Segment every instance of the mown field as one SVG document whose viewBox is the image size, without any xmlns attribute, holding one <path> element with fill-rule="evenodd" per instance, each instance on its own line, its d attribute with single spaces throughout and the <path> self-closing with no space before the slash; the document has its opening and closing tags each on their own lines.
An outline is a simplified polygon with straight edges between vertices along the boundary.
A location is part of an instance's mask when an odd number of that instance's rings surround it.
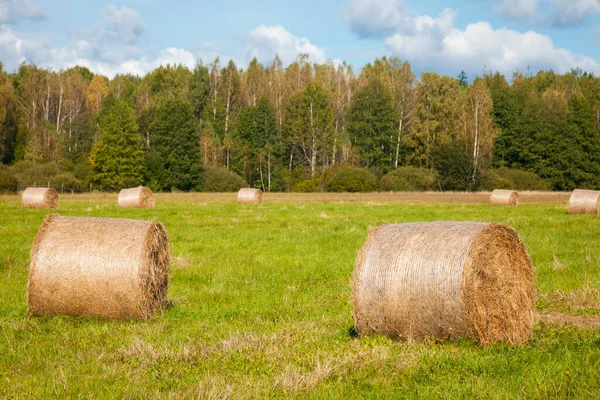
<svg viewBox="0 0 600 400">
<path fill-rule="evenodd" d="M 415 194 L 333 195 L 265 195 L 263 205 L 235 205 L 235 194 L 159 194 L 154 210 L 118 210 L 115 194 L 62 196 L 58 212 L 63 215 L 122 217 L 161 221 L 168 232 L 172 256 L 169 296 L 173 306 L 146 322 L 122 321 L 107 322 L 82 318 L 33 318 L 27 317 L 26 291 L 29 250 L 45 215 L 56 211 L 21 209 L 18 196 L 0 196 L 0 398 L 253 398 L 276 397 L 343 398 L 600 398 L 600 216 L 567 215 L 565 194 L 533 196 L 517 208 L 487 206 L 484 195 L 461 195 L 425 198 Z M 504 222 L 518 230 L 532 257 L 536 273 L 538 319 L 532 339 L 525 346 L 515 347 L 499 344 L 483 348 L 468 340 L 443 340 L 425 343 L 395 342 L 383 337 L 354 337 L 349 282 L 356 255 L 370 228 L 379 224 L 438 220 Z"/>
</svg>

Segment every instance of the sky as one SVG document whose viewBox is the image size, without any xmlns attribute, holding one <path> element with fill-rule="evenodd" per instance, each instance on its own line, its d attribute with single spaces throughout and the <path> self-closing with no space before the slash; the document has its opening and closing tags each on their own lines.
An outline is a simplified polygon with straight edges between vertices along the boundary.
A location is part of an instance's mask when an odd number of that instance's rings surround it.
<svg viewBox="0 0 600 400">
<path fill-rule="evenodd" d="M 200 59 L 206 64 L 219 57 L 222 64 L 232 60 L 243 69 L 253 57 L 268 65 L 277 53 L 285 65 L 294 61 L 299 53 L 307 53 L 312 62 L 346 62 L 357 72 L 377 57 L 396 56 L 411 63 L 417 74 L 428 71 L 457 76 L 463 69 L 471 78 L 487 71 L 498 71 L 510 77 L 514 71 L 532 72 L 551 69 L 562 74 L 576 67 L 600 76 L 600 0 L 459 0 L 455 1 L 367 0 L 311 0 L 291 2 L 277 0 L 227 1 L 157 0 L 0 0 L 0 59 L 6 72 L 14 72 L 22 61 L 58 71 L 78 64 L 111 78 L 118 74 L 143 75 L 161 65 L 182 64 L 192 69 Z"/>
</svg>

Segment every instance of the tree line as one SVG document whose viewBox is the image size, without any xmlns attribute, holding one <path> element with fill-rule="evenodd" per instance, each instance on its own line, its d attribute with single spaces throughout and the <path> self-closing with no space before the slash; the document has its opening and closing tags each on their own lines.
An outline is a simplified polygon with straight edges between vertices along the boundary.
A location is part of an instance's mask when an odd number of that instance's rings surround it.
<svg viewBox="0 0 600 400">
<path fill-rule="evenodd" d="M 208 64 L 198 63 L 192 71 L 181 65 L 159 67 L 145 76 L 117 75 L 112 80 L 79 66 L 58 72 L 23 63 L 14 74 L 3 72 L 0 62 L 0 157 L 3 174 L 13 174 L 21 184 L 31 185 L 37 178 L 67 181 L 69 185 L 92 185 L 108 191 L 143 183 L 155 190 L 212 190 L 220 183 L 261 188 L 265 191 L 326 190 L 336 187 L 342 190 L 470 190 L 514 186 L 568 190 L 578 187 L 600 188 L 600 78 L 577 69 L 563 75 L 544 70 L 532 75 L 515 72 L 509 79 L 497 72 L 486 72 L 469 82 L 464 72 L 455 78 L 425 71 L 417 80 L 409 62 L 393 58 L 377 58 L 357 74 L 345 63 L 310 64 L 305 54 L 285 68 L 277 56 L 270 65 L 262 65 L 254 58 L 244 70 L 231 61 L 223 65 L 218 58 Z"/>
</svg>

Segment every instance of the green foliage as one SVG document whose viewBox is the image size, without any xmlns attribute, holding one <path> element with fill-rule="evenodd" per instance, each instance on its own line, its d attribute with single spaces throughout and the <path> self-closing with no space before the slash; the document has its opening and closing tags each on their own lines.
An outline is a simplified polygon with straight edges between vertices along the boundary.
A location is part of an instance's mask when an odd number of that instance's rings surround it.
<svg viewBox="0 0 600 400">
<path fill-rule="evenodd" d="M 373 80 L 359 91 L 355 95 L 348 111 L 347 128 L 351 141 L 355 145 L 361 164 L 367 167 L 386 168 L 391 168 L 395 156 L 392 138 L 396 136 L 396 118 L 392 96 L 389 90 L 378 80 Z"/>
<path fill-rule="evenodd" d="M 221 167 L 205 167 L 203 175 L 203 192 L 237 192 L 240 188 L 248 187 L 248 183 L 241 177 L 228 169 Z"/>
<path fill-rule="evenodd" d="M 20 186 L 46 186 L 57 175 L 61 173 L 60 166 L 56 163 L 47 163 L 41 164 L 30 162 L 32 161 L 19 161 L 10 167 L 10 171 L 18 181 Z"/>
<path fill-rule="evenodd" d="M 542 179 L 536 174 L 530 171 L 524 171 L 505 168 L 499 168 L 481 172 L 479 179 L 479 184 L 478 189 L 483 190 L 505 189 L 522 190 L 540 190 L 542 191 L 550 189 L 550 184 Z"/>
<path fill-rule="evenodd" d="M 168 191 L 174 189 L 186 191 L 202 189 L 202 174 L 198 126 L 188 102 L 182 99 L 172 98 L 164 101 L 155 111 L 149 128 L 152 169 L 157 175 L 152 182 L 156 189 Z"/>
<path fill-rule="evenodd" d="M 63 172 L 53 177 L 50 181 L 50 185 L 58 190 L 64 190 L 73 191 L 81 189 L 81 182 L 70 172 Z"/>
<path fill-rule="evenodd" d="M 17 178 L 12 175 L 7 167 L 0 165 L 0 193 L 16 193 L 18 189 L 19 184 Z"/>
<path fill-rule="evenodd" d="M 410 166 L 405 167 L 400 167 L 386 174 L 381 180 L 381 186 L 384 191 L 427 191 L 434 190 L 436 182 L 435 175 L 425 168 L 418 168 Z"/>
<path fill-rule="evenodd" d="M 378 182 L 377 177 L 366 168 L 342 166 L 334 167 L 325 172 L 324 177 L 327 192 L 370 192 L 378 190 Z"/>
<path fill-rule="evenodd" d="M 144 175 L 143 153 L 134 112 L 125 101 L 113 99 L 110 95 L 103 103 L 98 119 L 98 123 L 100 140 L 94 145 L 90 158 L 91 170 L 94 183 L 105 189 L 118 189 L 139 184 Z"/>
<path fill-rule="evenodd" d="M 295 185 L 293 191 L 295 192 L 308 193 L 323 192 L 323 185 L 324 183 L 322 178 L 316 178 L 314 179 L 310 179 L 299 182 Z"/>
<path fill-rule="evenodd" d="M 436 146 L 431 155 L 433 164 L 435 168 L 441 190 L 448 191 L 464 191 L 473 189 L 472 174 L 472 160 L 465 150 L 466 146 L 464 142 L 454 141 L 453 142 Z"/>
</svg>

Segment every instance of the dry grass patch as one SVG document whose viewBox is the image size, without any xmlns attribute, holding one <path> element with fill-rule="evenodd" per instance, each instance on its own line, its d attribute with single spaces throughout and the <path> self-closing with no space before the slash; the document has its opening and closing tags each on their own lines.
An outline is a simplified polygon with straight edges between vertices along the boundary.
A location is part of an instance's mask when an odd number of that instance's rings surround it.
<svg viewBox="0 0 600 400">
<path fill-rule="evenodd" d="M 536 322 L 553 325 L 560 327 L 574 326 L 582 329 L 595 330 L 600 329 L 600 317 L 596 315 L 574 315 L 556 312 L 542 312 L 536 314 Z"/>
</svg>

